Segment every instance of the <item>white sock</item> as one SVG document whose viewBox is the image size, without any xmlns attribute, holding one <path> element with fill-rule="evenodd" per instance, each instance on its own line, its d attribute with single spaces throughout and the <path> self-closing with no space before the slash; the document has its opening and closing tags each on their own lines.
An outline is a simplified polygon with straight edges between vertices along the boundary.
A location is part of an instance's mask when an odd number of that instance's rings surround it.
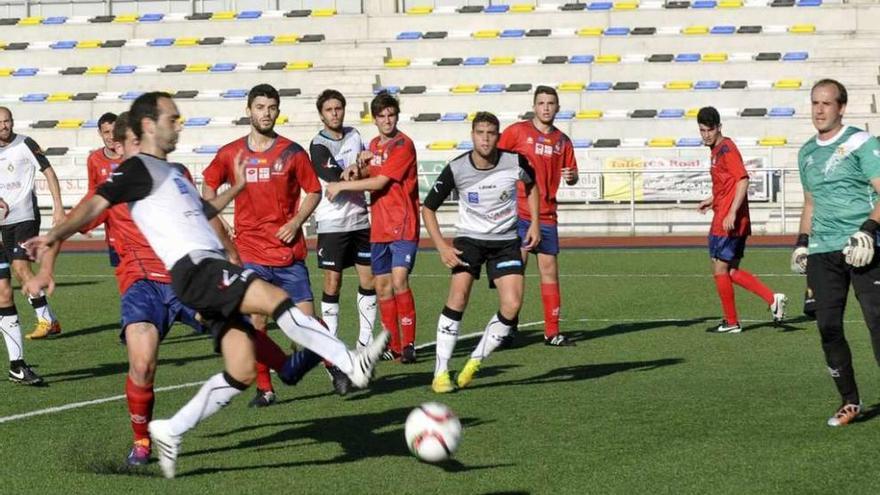
<svg viewBox="0 0 880 495">
<path fill-rule="evenodd" d="M 435 368 L 434 377 L 448 371 L 448 364 L 453 354 L 458 336 L 460 323 L 461 313 L 458 314 L 458 320 L 452 318 L 442 312 L 438 320 L 436 337 Z M 446 307 L 443 312 L 447 312 Z"/>
<path fill-rule="evenodd" d="M 497 312 L 490 320 L 486 327 L 479 343 L 471 355 L 471 358 L 482 360 L 494 351 L 501 343 L 504 337 L 508 335 L 512 326 L 512 321 L 501 321 L 505 319 Z"/>
<path fill-rule="evenodd" d="M 40 320 L 44 320 L 53 323 L 55 320 L 55 316 L 50 307 L 47 301 L 45 293 L 42 290 L 37 297 L 28 297 L 28 299 L 35 311 L 36 317 Z"/>
<path fill-rule="evenodd" d="M 243 391 L 246 387 L 234 380 L 225 373 L 218 373 L 207 380 L 194 397 L 175 414 L 169 421 L 170 432 L 174 435 L 182 435 L 194 427 L 203 420 L 209 417 L 227 405 L 232 399 Z"/>
<path fill-rule="evenodd" d="M 357 305 L 359 317 L 359 326 L 358 347 L 366 347 L 372 341 L 377 311 L 377 297 L 374 290 L 366 294 L 363 293 L 364 289 L 359 288 L 357 296 Z"/>
<path fill-rule="evenodd" d="M 327 295 L 325 294 L 321 302 L 321 316 L 328 329 L 334 336 L 338 335 L 338 330 L 339 310 L 340 306 L 338 302 L 338 296 L 334 296 L 335 302 L 327 302 Z"/>
<path fill-rule="evenodd" d="M 17 313 L 14 306 L 7 308 L 0 308 L 0 332 L 2 332 L 10 362 L 17 361 L 23 359 L 23 350 L 21 330 Z"/>
<path fill-rule="evenodd" d="M 288 308 L 279 313 L 276 309 L 275 321 L 289 339 L 309 349 L 335 365 L 346 374 L 352 373 L 354 369 L 354 364 L 352 355 L 341 341 L 333 335 L 316 319 L 307 315 L 291 304 Z"/>
</svg>

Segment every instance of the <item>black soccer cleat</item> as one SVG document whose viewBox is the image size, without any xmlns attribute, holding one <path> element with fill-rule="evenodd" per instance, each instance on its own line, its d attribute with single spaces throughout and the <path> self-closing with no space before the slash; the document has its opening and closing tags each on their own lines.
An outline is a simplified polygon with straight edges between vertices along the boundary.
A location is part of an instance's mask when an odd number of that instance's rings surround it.
<svg viewBox="0 0 880 495">
<path fill-rule="evenodd" d="M 506 336 L 502 337 L 501 342 L 498 348 L 501 349 L 509 348 L 513 348 L 515 344 L 516 339 L 518 332 L 516 328 L 511 328 L 510 332 Z"/>
<path fill-rule="evenodd" d="M 258 388 L 257 391 L 256 396 L 249 402 L 248 407 L 252 407 L 259 408 L 267 407 L 273 405 L 276 401 L 276 395 L 273 390 L 263 391 Z"/>
<path fill-rule="evenodd" d="M 409 344 L 402 349 L 402 353 L 399 361 L 403 364 L 415 364 L 417 360 L 416 357 L 416 352 L 413 344 Z"/>
<path fill-rule="evenodd" d="M 39 386 L 44 384 L 44 379 L 40 376 L 29 366 L 25 362 L 21 361 L 20 364 L 11 366 L 8 372 L 9 380 L 16 383 L 32 386 Z"/>
<path fill-rule="evenodd" d="M 559 333 L 550 338 L 544 337 L 544 344 L 548 346 L 561 347 L 572 346 L 576 346 L 575 342 L 566 337 L 563 334 Z"/>
<path fill-rule="evenodd" d="M 352 383 L 346 374 L 342 372 L 336 365 L 326 367 L 328 373 L 330 376 L 333 387 L 336 393 L 341 396 L 347 395 L 352 390 Z"/>
</svg>

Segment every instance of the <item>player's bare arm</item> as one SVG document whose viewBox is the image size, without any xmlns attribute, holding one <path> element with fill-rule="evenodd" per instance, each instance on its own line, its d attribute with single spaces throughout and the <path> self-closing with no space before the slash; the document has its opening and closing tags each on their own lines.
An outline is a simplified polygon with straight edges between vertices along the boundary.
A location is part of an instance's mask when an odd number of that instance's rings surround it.
<svg viewBox="0 0 880 495">
<path fill-rule="evenodd" d="M 391 180 L 388 176 L 380 175 L 379 176 L 353 181 L 344 181 L 329 183 L 326 188 L 325 194 L 328 199 L 332 201 L 341 191 L 376 191 L 385 188 Z"/>
<path fill-rule="evenodd" d="M 439 225 L 435 211 L 423 206 L 421 209 L 425 227 L 429 235 L 436 247 L 445 266 L 449 268 L 467 265 L 458 257 L 463 252 L 457 249 L 444 239 L 440 230 Z"/>
<path fill-rule="evenodd" d="M 231 236 L 228 233 L 225 227 L 222 219 L 222 215 L 218 214 L 218 215 L 210 219 L 209 223 L 214 230 L 217 236 L 224 248 L 227 258 L 229 262 L 237 265 L 241 265 L 241 261 L 236 247 Z"/>
<path fill-rule="evenodd" d="M 221 239 L 221 240 L 225 237 L 231 240 L 234 239 L 234 227 L 228 223 L 222 215 L 218 215 L 216 218 L 223 230 L 217 232 Z M 202 187 L 202 196 L 207 202 L 217 197 L 217 190 L 204 183 Z"/>
<path fill-rule="evenodd" d="M 53 225 L 56 225 L 65 219 L 65 211 L 62 203 L 61 196 L 60 185 L 56 174 L 52 167 L 47 167 L 42 172 L 46 178 L 48 187 L 53 201 Z"/>
<path fill-rule="evenodd" d="M 813 200 L 812 193 L 804 191 L 804 202 L 800 219 L 799 229 L 799 233 L 795 249 L 791 256 L 791 270 L 795 273 L 802 274 L 806 273 L 808 251 L 809 236 L 811 232 L 811 228 L 814 204 Z"/>
<path fill-rule="evenodd" d="M 697 209 L 700 213 L 705 214 L 708 210 L 712 208 L 714 201 L 714 196 L 709 196 L 709 197 L 699 202 Z"/>
<path fill-rule="evenodd" d="M 530 184 L 524 184 L 526 189 L 528 204 L 531 218 L 539 218 L 540 200 L 538 187 L 534 183 Z M 533 221 L 528 228 L 525 239 L 521 240 L 523 241 L 522 249 L 529 250 L 533 249 L 541 242 L 540 223 Z"/>
<path fill-rule="evenodd" d="M 314 211 L 321 199 L 321 194 L 318 192 L 312 192 L 307 194 L 302 200 L 298 212 L 285 224 L 276 232 L 275 237 L 279 239 L 284 243 L 288 243 L 292 241 L 300 230 L 305 221 Z"/>
<path fill-rule="evenodd" d="M 566 184 L 570 186 L 576 185 L 579 180 L 579 176 L 576 170 L 572 167 L 566 167 L 562 169 L 562 177 Z"/>
<path fill-rule="evenodd" d="M 735 195 L 729 211 L 721 224 L 726 231 L 730 231 L 734 229 L 736 217 L 736 214 L 746 197 L 749 182 L 748 178 L 742 178 L 736 185 Z"/>
<path fill-rule="evenodd" d="M 24 246 L 31 258 L 39 261 L 45 254 L 57 244 L 65 240 L 78 231 L 83 226 L 90 222 L 105 210 L 110 207 L 110 203 L 100 195 L 95 195 L 87 200 L 82 202 L 62 221 L 53 227 L 50 231 L 43 235 L 32 238 L 25 242 Z"/>
<path fill-rule="evenodd" d="M 234 175 L 234 183 L 226 190 L 222 193 L 209 200 L 205 198 L 208 203 L 219 212 L 224 210 L 229 203 L 246 187 L 245 176 L 245 161 L 243 157 L 243 152 L 240 152 L 235 156 L 233 169 Z"/>
</svg>

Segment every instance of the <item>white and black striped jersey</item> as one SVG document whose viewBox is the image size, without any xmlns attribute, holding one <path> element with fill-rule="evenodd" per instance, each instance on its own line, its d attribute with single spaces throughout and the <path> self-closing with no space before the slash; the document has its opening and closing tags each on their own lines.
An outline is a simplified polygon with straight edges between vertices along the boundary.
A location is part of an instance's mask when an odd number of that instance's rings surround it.
<svg viewBox="0 0 880 495">
<path fill-rule="evenodd" d="M 185 176 L 185 168 L 179 164 L 173 164 L 148 154 L 141 153 L 126 160 L 110 174 L 108 180 L 97 189 L 96 194 L 103 197 L 112 204 L 129 203 L 130 216 L 168 270 L 180 259 L 193 251 L 206 251 L 223 252 L 223 246 L 207 220 L 217 214 L 216 209 L 202 199 L 195 187 Z"/>
<path fill-rule="evenodd" d="M 9 144 L 0 148 L 0 197 L 8 204 L 9 212 L 5 219 L 0 221 L 0 225 L 10 225 L 26 221 L 36 220 L 38 213 L 37 201 L 34 186 L 35 174 L 37 170 L 43 171 L 51 166 L 37 143 L 29 137 L 17 133 Z"/>
<path fill-rule="evenodd" d="M 463 154 L 450 161 L 442 171 L 423 202 L 425 207 L 436 211 L 453 190 L 458 192 L 459 218 L 456 224 L 457 236 L 483 240 L 509 240 L 517 238 L 517 184 L 519 180 L 527 184 L 534 184 L 534 171 L 525 157 L 517 153 L 499 150 L 495 166 L 489 169 L 479 169 L 474 165 L 471 151 Z"/>
<path fill-rule="evenodd" d="M 309 152 L 312 164 L 323 189 L 329 182 L 338 182 L 342 171 L 356 162 L 358 155 L 364 148 L 360 134 L 356 129 L 344 127 L 342 138 L 337 140 L 328 136 L 322 131 L 317 134 L 311 143 Z M 318 233 L 348 232 L 370 228 L 367 206 L 364 193 L 357 191 L 344 191 L 331 201 L 324 198 L 315 209 L 314 216 Z"/>
</svg>

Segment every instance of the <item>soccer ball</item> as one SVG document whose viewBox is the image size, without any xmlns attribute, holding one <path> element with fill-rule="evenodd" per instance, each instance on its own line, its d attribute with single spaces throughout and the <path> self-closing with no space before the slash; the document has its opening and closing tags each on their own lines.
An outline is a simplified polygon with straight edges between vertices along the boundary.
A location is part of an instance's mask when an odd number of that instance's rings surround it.
<svg viewBox="0 0 880 495">
<path fill-rule="evenodd" d="M 421 405 L 411 411 L 407 418 L 405 426 L 405 438 L 410 451 L 417 457 L 425 462 L 436 463 L 447 459 L 452 456 L 458 446 L 461 436 L 461 423 L 453 411 L 445 405 L 437 402 L 429 402 Z"/>
</svg>

